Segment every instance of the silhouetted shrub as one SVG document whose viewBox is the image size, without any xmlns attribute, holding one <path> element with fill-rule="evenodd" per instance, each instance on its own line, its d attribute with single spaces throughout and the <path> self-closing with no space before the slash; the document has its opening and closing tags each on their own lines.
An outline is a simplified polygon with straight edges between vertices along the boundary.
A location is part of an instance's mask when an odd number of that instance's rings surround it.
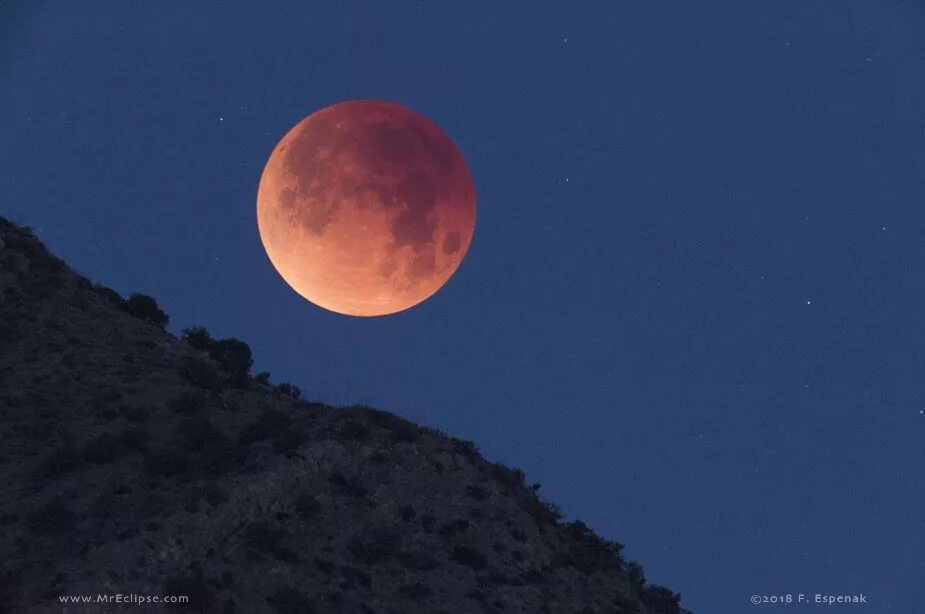
<svg viewBox="0 0 925 614">
<path fill-rule="evenodd" d="M 239 389 L 246 389 L 250 387 L 251 379 L 248 373 L 243 371 L 238 372 L 230 375 L 227 381 L 228 387 Z"/>
<path fill-rule="evenodd" d="M 534 497 L 532 501 L 527 503 L 526 510 L 537 522 L 551 524 L 555 525 L 561 521 L 563 517 L 563 513 L 561 509 L 557 504 Z"/>
<path fill-rule="evenodd" d="M 200 390 L 188 390 L 172 400 L 168 404 L 173 411 L 184 414 L 193 414 L 201 412 L 206 407 L 207 394 Z"/>
<path fill-rule="evenodd" d="M 380 428 L 387 430 L 392 441 L 397 442 L 413 442 L 419 439 L 423 431 L 420 427 L 392 413 L 371 408 L 362 408 L 360 411 L 366 416 L 369 422 Z"/>
<path fill-rule="evenodd" d="M 276 388 L 279 393 L 283 396 L 294 400 L 298 400 L 301 398 L 302 392 L 300 388 L 296 386 L 289 383 L 280 383 Z"/>
<path fill-rule="evenodd" d="M 658 585 L 650 585 L 640 590 L 640 598 L 650 613 L 655 614 L 679 614 L 680 610 L 680 594 L 674 592 L 665 587 Z"/>
<path fill-rule="evenodd" d="M 264 371 L 256 374 L 254 377 L 255 382 L 262 385 L 269 385 L 271 376 L 270 372 Z"/>
<path fill-rule="evenodd" d="M 101 434 L 86 445 L 83 456 L 87 460 L 94 463 L 101 464 L 112 462 L 118 458 L 122 453 L 123 449 L 119 440 L 115 435 L 107 432 Z"/>
<path fill-rule="evenodd" d="M 469 460 L 475 462 L 479 460 L 478 449 L 476 445 L 472 442 L 455 438 L 450 438 L 450 440 L 453 445 L 454 449 L 457 453 L 461 454 Z"/>
<path fill-rule="evenodd" d="M 570 564 L 583 573 L 590 573 L 595 570 L 606 569 L 624 569 L 625 563 L 622 554 L 624 545 L 617 542 L 605 540 L 596 534 L 580 519 L 563 525 L 565 532 L 571 536 L 575 542 L 570 559 Z"/>
<path fill-rule="evenodd" d="M 132 293 L 128 299 L 122 304 L 122 309 L 134 317 L 150 322 L 161 328 L 165 327 L 169 321 L 167 314 L 160 309 L 153 297 L 139 293 Z"/>
<path fill-rule="evenodd" d="M 198 387 L 208 390 L 218 390 L 220 381 L 219 373 L 210 361 L 199 358 L 192 357 L 186 360 L 180 372 L 189 382 Z"/>
<path fill-rule="evenodd" d="M 316 610 L 314 605 L 310 598 L 296 589 L 291 587 L 284 587 L 276 590 L 273 594 L 265 599 L 278 614 L 315 614 Z"/>
<path fill-rule="evenodd" d="M 97 294 L 110 303 L 120 308 L 123 308 L 125 300 L 119 293 L 111 288 L 101 285 L 95 284 L 92 289 Z"/>
<path fill-rule="evenodd" d="M 630 561 L 626 567 L 626 574 L 629 582 L 641 589 L 645 584 L 646 580 L 643 568 L 637 561 Z"/>
<path fill-rule="evenodd" d="M 494 463 L 489 466 L 489 474 L 503 486 L 509 490 L 515 490 L 525 487 L 525 475 L 522 470 L 515 468 L 510 468 L 501 464 Z"/>
<path fill-rule="evenodd" d="M 454 562 L 470 567 L 475 570 L 484 570 L 487 566 L 487 559 L 485 555 L 479 551 L 471 547 L 464 545 L 457 545 L 454 549 L 451 558 Z"/>
<path fill-rule="evenodd" d="M 194 326 L 183 330 L 181 338 L 191 347 L 197 350 L 204 351 L 208 351 L 211 347 L 214 341 L 209 332 L 203 326 Z"/>
<path fill-rule="evenodd" d="M 253 363 L 251 348 L 245 342 L 232 338 L 214 341 L 209 348 L 209 355 L 221 365 L 228 373 L 233 374 L 248 373 Z"/>
</svg>

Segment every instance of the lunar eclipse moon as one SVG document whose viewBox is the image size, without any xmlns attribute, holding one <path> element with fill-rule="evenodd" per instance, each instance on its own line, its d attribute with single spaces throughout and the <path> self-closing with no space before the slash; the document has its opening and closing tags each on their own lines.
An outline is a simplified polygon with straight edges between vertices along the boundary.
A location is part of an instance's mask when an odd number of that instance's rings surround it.
<svg viewBox="0 0 925 614">
<path fill-rule="evenodd" d="M 457 270 L 472 241 L 476 214 L 475 192 L 469 169 L 454 143 L 434 122 L 402 105 L 378 100 L 352 100 L 326 107 L 302 119 L 277 143 L 262 173 L 257 194 L 257 218 L 259 233 L 269 259 L 285 281 L 301 296 L 324 309 L 351 316 L 378 316 L 396 313 L 417 305 L 437 292 Z"/>
</svg>

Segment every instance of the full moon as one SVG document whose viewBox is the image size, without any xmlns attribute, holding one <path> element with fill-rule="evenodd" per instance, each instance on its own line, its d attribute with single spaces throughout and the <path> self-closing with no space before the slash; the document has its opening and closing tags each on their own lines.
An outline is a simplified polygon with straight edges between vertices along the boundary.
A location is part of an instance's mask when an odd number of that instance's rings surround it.
<svg viewBox="0 0 925 614">
<path fill-rule="evenodd" d="M 417 305 L 437 292 L 456 271 L 471 244 L 476 218 L 475 192 L 469 169 L 454 143 L 435 123 L 403 105 L 377 100 L 354 100 L 335 104 L 310 114 L 288 131 L 273 150 L 261 176 L 257 196 L 257 222 L 262 243 L 274 268 L 297 293 L 315 305 L 337 313 L 354 316 L 378 316 L 396 313 Z"/>
</svg>

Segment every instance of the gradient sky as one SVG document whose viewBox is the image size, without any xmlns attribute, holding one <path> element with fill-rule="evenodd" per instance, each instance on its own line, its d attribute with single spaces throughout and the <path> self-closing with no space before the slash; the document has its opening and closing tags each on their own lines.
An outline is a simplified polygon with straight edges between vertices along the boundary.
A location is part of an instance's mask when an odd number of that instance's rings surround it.
<svg viewBox="0 0 925 614">
<path fill-rule="evenodd" d="M 304 387 L 307 397 L 337 404 L 367 403 L 476 442 L 487 458 L 520 467 L 572 518 L 581 518 L 644 565 L 650 580 L 668 585 L 698 614 L 801 611 L 748 604 L 751 594 L 866 593 L 870 605 L 803 609 L 828 612 L 917 613 L 925 602 L 925 108 L 925 4 L 908 1 L 679 2 L 135 2 L 0 2 L 0 214 L 35 228 L 51 249 L 81 272 L 124 293 L 149 292 L 171 316 L 170 331 L 201 323 L 215 335 L 240 337 L 254 348 L 257 368 Z M 298 297 L 277 275 L 262 250 L 255 223 L 255 191 L 265 160 L 280 137 L 297 121 L 320 107 L 351 98 L 380 98 L 404 104 L 433 119 L 453 138 L 472 169 L 478 196 L 478 224 L 470 253 L 453 279 L 431 301 L 392 317 L 358 320 L 322 311 Z"/>
</svg>

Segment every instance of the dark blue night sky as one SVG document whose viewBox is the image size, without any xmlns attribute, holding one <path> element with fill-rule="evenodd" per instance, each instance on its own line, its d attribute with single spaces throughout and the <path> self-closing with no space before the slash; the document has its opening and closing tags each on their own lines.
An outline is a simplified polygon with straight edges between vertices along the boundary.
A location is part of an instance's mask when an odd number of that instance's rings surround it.
<svg viewBox="0 0 925 614">
<path fill-rule="evenodd" d="M 681 592 L 686 606 L 701 614 L 795 611 L 749 604 L 750 594 L 866 593 L 871 604 L 814 611 L 912 614 L 925 602 L 925 123 L 925 4 L 911 1 L 862 2 L 798 2 L 109 2 L 0 2 L 0 214 L 33 227 L 54 252 L 87 276 L 123 292 L 149 292 L 171 316 L 171 331 L 202 323 L 215 335 L 240 337 L 253 346 L 257 369 L 302 386 L 307 397 L 337 404 L 366 403 L 476 442 L 487 458 L 523 468 L 571 518 L 581 518 L 644 565 L 649 579 Z M 262 167 L 279 138 L 299 119 L 324 106 L 355 97 L 400 102 L 431 118 L 451 136 L 470 165 L 478 197 L 478 221 L 472 247 L 454 278 L 428 302 L 394 316 L 362 320 L 317 309 L 290 290 L 267 260 L 255 227 L 255 194 Z"/>
</svg>

